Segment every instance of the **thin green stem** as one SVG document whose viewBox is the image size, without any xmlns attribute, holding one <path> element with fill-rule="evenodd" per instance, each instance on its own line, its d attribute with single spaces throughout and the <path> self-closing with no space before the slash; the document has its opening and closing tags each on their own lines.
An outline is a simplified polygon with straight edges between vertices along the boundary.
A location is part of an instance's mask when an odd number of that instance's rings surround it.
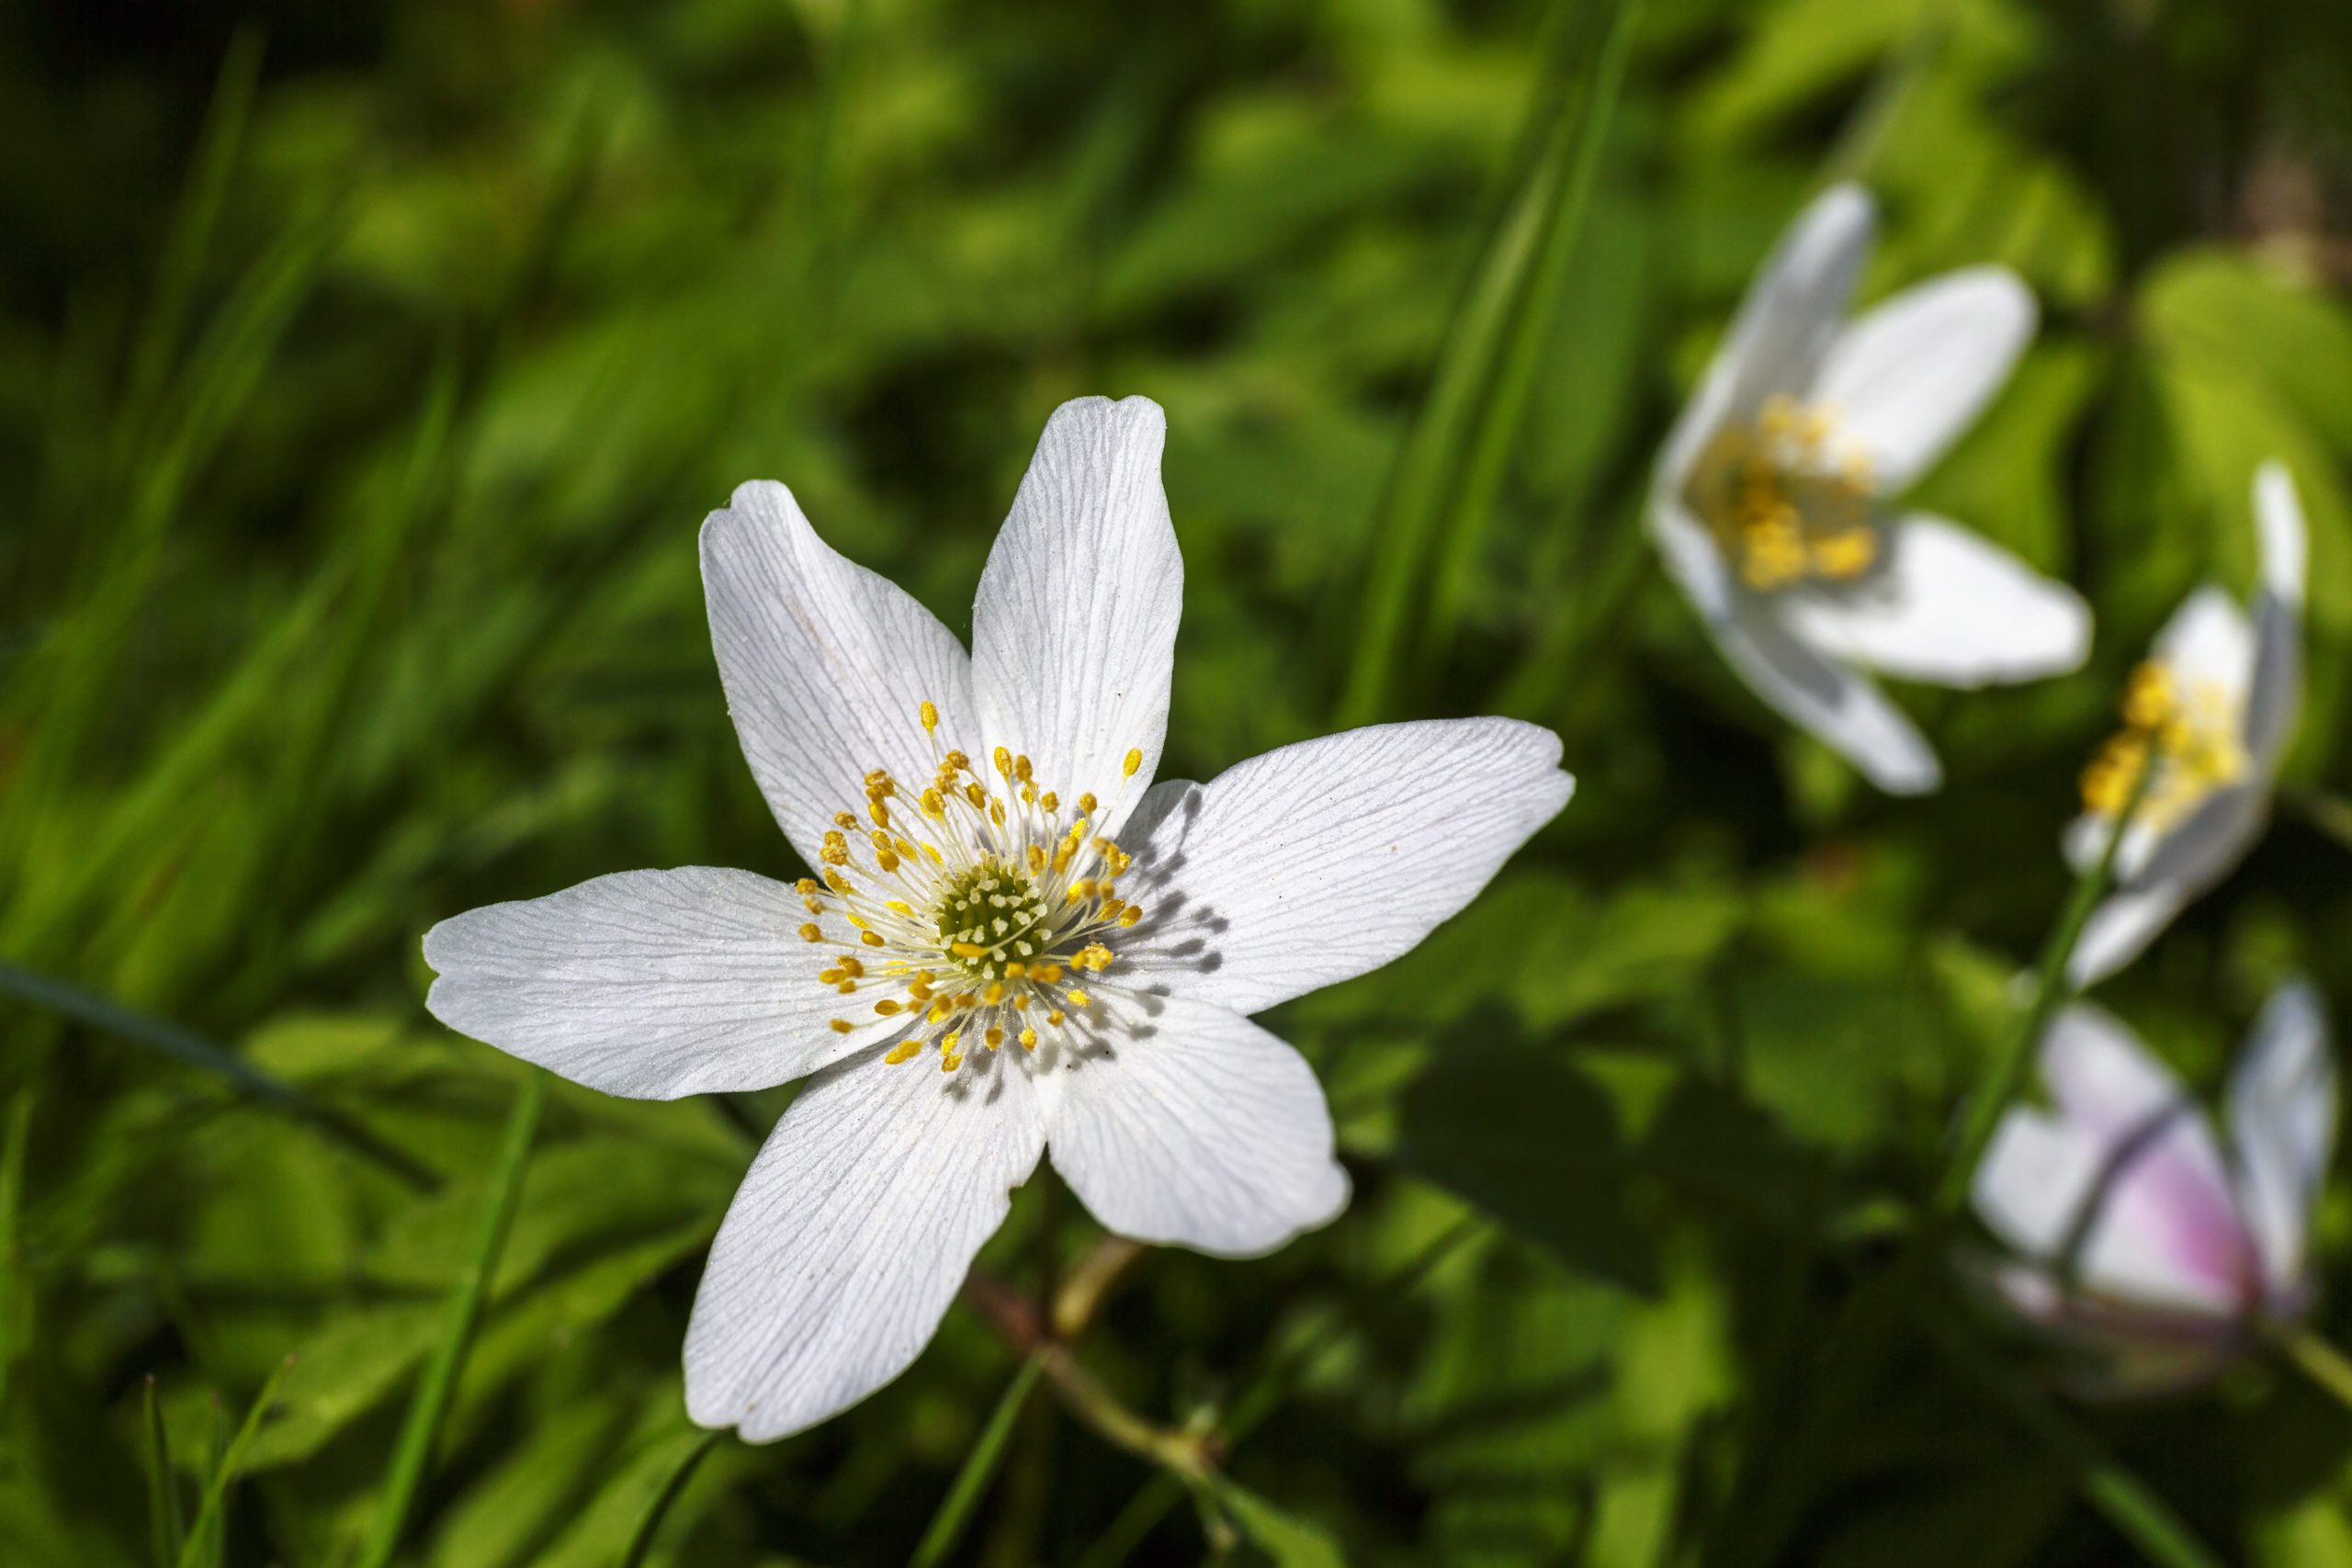
<svg viewBox="0 0 2352 1568">
<path fill-rule="evenodd" d="M 2352 1359 L 2307 1326 L 2297 1325 L 2280 1325 L 2272 1330 L 2270 1337 L 2290 1361 L 2314 1383 L 2346 1407 L 2352 1410 Z"/>
<path fill-rule="evenodd" d="M 225 1542 L 225 1511 L 227 1495 L 243 1454 L 295 1362 L 289 1355 L 272 1373 L 232 1438 L 218 1456 L 194 1520 L 184 1541 L 178 1559 L 179 1568 L 195 1568 L 208 1561 L 218 1561 Z"/>
<path fill-rule="evenodd" d="M 142 1461 L 148 1488 L 152 1556 L 156 1568 L 171 1568 L 178 1562 L 187 1538 L 177 1482 L 173 1468 L 156 1381 L 151 1373 L 144 1383 Z"/>
<path fill-rule="evenodd" d="M 724 1431 L 707 1431 L 675 1464 L 639 1517 L 619 1562 L 618 1568 L 640 1568 L 666 1515 L 705 1459 L 725 1436 Z"/>
<path fill-rule="evenodd" d="M 386 1568 L 398 1546 L 408 1511 L 429 1467 L 433 1448 L 464 1363 L 520 1198 L 530 1149 L 545 1103 L 547 1075 L 533 1069 L 519 1089 L 492 1178 L 471 1258 L 451 1294 L 444 1332 L 417 1387 L 398 1441 L 371 1532 L 358 1560 L 359 1568 Z"/>
<path fill-rule="evenodd" d="M 1022 1363 L 954 1481 L 909 1561 L 909 1568 L 935 1568 L 955 1548 L 997 1469 L 1018 1418 L 1044 1368 L 1040 1358 L 1033 1355 Z"/>
<path fill-rule="evenodd" d="M 2085 925 L 2112 883 L 2114 867 L 2132 822 L 2150 785 L 2154 769 L 2143 766 L 2124 807 L 2117 812 L 2097 861 L 2079 876 L 2038 962 L 2030 1002 L 2006 1042 L 1992 1074 L 1973 1100 L 1933 1197 L 1930 1231 L 1957 1213 L 1967 1200 L 1975 1169 L 2004 1113 L 2025 1082 L 2041 1037 L 2057 1008 L 2074 993 L 2065 971 Z"/>
<path fill-rule="evenodd" d="M 2174 1510 L 2141 1479 L 2104 1450 L 2094 1438 L 1971 1343 L 1960 1327 L 1938 1313 L 1924 1317 L 1929 1337 L 1947 1361 L 2004 1406 L 2038 1440 L 2074 1472 L 2075 1483 L 2089 1502 L 2150 1561 L 2169 1568 L 2221 1568 L 2221 1560 L 2198 1540 Z"/>
<path fill-rule="evenodd" d="M 222 1077 L 243 1094 L 306 1123 L 421 1191 L 435 1191 L 440 1183 L 435 1173 L 350 1118 L 255 1067 L 230 1051 L 177 1024 L 144 1014 L 68 983 L 0 961 L 0 991 L 100 1032 L 124 1038 L 175 1061 Z"/>
</svg>

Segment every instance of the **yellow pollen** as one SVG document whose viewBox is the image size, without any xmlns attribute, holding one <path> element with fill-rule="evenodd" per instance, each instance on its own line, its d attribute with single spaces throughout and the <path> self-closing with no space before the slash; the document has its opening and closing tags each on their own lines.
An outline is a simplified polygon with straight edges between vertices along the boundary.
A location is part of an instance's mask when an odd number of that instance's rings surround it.
<svg viewBox="0 0 2352 1568">
<path fill-rule="evenodd" d="M 927 732 L 935 731 L 938 722 L 938 715 L 934 704 L 927 699 L 921 703 L 919 712 L 922 724 Z"/>
<path fill-rule="evenodd" d="M 988 955 L 989 949 L 982 945 L 967 942 L 958 941 L 950 943 L 950 952 L 956 956 L 969 958 L 982 958 Z"/>
<path fill-rule="evenodd" d="M 845 1034 L 854 1032 L 856 1026 L 849 1021 L 844 1019 L 836 1018 L 830 1021 L 830 1026 L 834 1032 Z"/>
<path fill-rule="evenodd" d="M 1063 1024 L 1065 1021 L 1065 1015 L 1058 1010 L 1051 1010 L 1047 1012 L 1046 1019 L 1049 1025 L 1057 1027 Z"/>
<path fill-rule="evenodd" d="M 804 941 L 814 942 L 821 940 L 822 932 L 821 928 L 812 921 L 802 924 L 798 929 L 798 933 Z"/>
<path fill-rule="evenodd" d="M 992 759 L 995 766 L 1000 774 L 1010 779 L 1013 773 L 1013 763 L 1012 754 L 1007 747 L 998 746 L 994 750 Z"/>
<path fill-rule="evenodd" d="M 1090 792 L 1081 794 L 1078 802 L 1078 809 L 1082 817 L 1091 818 L 1097 808 L 1098 804 L 1097 797 Z"/>
<path fill-rule="evenodd" d="M 874 1011 L 882 1016 L 894 1016 L 902 1010 L 900 1003 L 888 998 L 884 998 L 874 1003 Z"/>
<path fill-rule="evenodd" d="M 1048 816 L 1057 812 L 1059 804 L 1057 795 L 1051 791 L 1047 791 L 1038 797 L 1037 804 Z"/>
<path fill-rule="evenodd" d="M 863 944 L 871 947 L 880 947 L 886 945 L 885 941 L 880 935 L 871 931 L 865 931 L 861 933 L 860 940 Z"/>
<path fill-rule="evenodd" d="M 2094 815 L 2112 817 L 2122 812 L 2139 792 L 2141 818 L 2160 830 L 2175 822 L 2211 792 L 2237 782 L 2251 765 L 2243 742 L 2240 705 L 2228 691 L 2209 683 L 2185 692 L 2174 671 L 2150 660 L 2133 671 L 2120 706 L 2125 728 L 2107 741 L 2081 778 L 2084 804 Z M 2152 769 L 2154 774 L 2142 793 L 2141 776 Z"/>
<path fill-rule="evenodd" d="M 1024 1049 L 1034 1051 L 1037 1043 L 1037 1035 L 1035 1028 L 1023 1028 L 1018 1037 L 1020 1043 Z"/>
<path fill-rule="evenodd" d="M 1004 1037 L 1003 1029 L 990 1026 L 985 1032 L 983 1038 L 987 1048 L 992 1051 L 997 1050 L 1001 1045 Z"/>
<path fill-rule="evenodd" d="M 812 878 L 804 877 L 797 880 L 795 885 L 797 891 L 805 897 L 814 895 L 817 891 L 819 884 Z"/>
<path fill-rule="evenodd" d="M 1142 755 L 1139 749 L 1132 749 L 1126 753 L 1122 765 L 1122 777 L 1132 777 L 1138 772 L 1142 761 Z"/>
<path fill-rule="evenodd" d="M 919 1038 L 909 1038 L 893 1046 L 886 1055 L 883 1061 L 889 1065 L 900 1065 L 920 1054 L 922 1043 Z"/>
<path fill-rule="evenodd" d="M 1118 917 L 1118 923 L 1124 928 L 1131 928 L 1136 924 L 1142 917 L 1143 912 L 1139 906 L 1128 905 Z"/>
<path fill-rule="evenodd" d="M 1077 988 L 1072 988 L 1065 993 L 1066 998 L 1071 1005 L 1080 1008 L 1091 1007 L 1091 998 L 1084 991 Z"/>
<path fill-rule="evenodd" d="M 901 900 L 890 900 L 886 902 L 886 908 L 902 916 L 911 918 L 914 914 L 913 907 Z M 888 870 L 892 868 L 886 865 L 884 869 Z"/>
<path fill-rule="evenodd" d="M 846 840 L 842 832 L 837 829 L 827 830 L 823 836 L 820 848 L 820 861 L 827 865 L 838 866 L 847 863 L 848 852 Z"/>
</svg>

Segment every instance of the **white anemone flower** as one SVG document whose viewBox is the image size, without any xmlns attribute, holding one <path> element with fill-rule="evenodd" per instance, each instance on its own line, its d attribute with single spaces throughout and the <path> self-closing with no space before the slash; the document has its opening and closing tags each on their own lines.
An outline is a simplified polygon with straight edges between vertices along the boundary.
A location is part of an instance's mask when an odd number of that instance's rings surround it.
<svg viewBox="0 0 2352 1568">
<path fill-rule="evenodd" d="M 1764 265 L 1719 352 L 1662 449 L 1651 492 L 1649 522 L 1668 569 L 1733 667 L 1762 700 L 1847 758 L 1883 791 L 1921 794 L 1940 784 L 1940 765 L 1928 744 L 1868 672 L 1959 688 L 2017 682 L 2075 670 L 2087 655 L 2091 617 L 2080 596 L 1951 521 L 1900 504 L 1901 494 L 1941 457 L 2007 379 L 2036 325 L 2034 299 L 2014 274 L 1990 265 L 1952 272 L 1896 294 L 1847 323 L 1845 314 L 1872 238 L 1872 204 L 1860 188 L 1839 185 L 1815 200 Z"/>
<path fill-rule="evenodd" d="M 2242 610 L 2224 590 L 2209 583 L 2182 603 L 2132 679 L 2122 708 L 2125 726 L 2084 773 L 2085 811 L 2064 834 L 2064 852 L 2078 871 L 2097 863 L 2144 768 L 2154 769 L 2116 854 L 2116 889 L 2094 912 L 2069 958 L 2069 979 L 2085 987 L 2127 965 L 2191 901 L 2227 876 L 2261 835 L 2301 701 L 2301 616 L 2306 573 L 2306 527 L 2292 479 L 2275 460 L 2258 469 L 2254 487 L 2261 580 L 2250 607 Z"/>
<path fill-rule="evenodd" d="M 1973 1180 L 1976 1212 L 2013 1256 L 1992 1269 L 1992 1284 L 2023 1320 L 2093 1357 L 2098 1389 L 2123 1394 L 2200 1382 L 2254 1347 L 2267 1327 L 2296 1323 L 2315 1296 L 2307 1253 L 2311 1215 L 2333 1147 L 2338 1097 L 2320 998 L 2307 984 L 2290 983 L 2276 992 L 2251 1032 L 2230 1077 L 2225 1143 L 2169 1069 L 2109 1015 L 2083 1004 L 2062 1011 L 2041 1042 L 2041 1064 L 2052 1105 L 2008 1111 Z"/>
<path fill-rule="evenodd" d="M 1154 781 L 1168 714 L 1183 570 L 1159 473 L 1165 420 L 1147 399 L 1069 402 L 1051 418 L 978 582 L 970 649 L 894 584 L 829 549 L 781 483 L 746 483 L 703 526 L 702 562 L 715 654 L 744 755 L 785 835 L 820 876 L 790 885 L 742 871 L 697 867 L 623 873 L 444 920 L 425 936 L 433 1013 L 451 1027 L 597 1090 L 646 1099 L 763 1089 L 809 1076 L 756 1157 L 715 1239 L 684 1352 L 692 1418 L 761 1441 L 801 1430 L 867 1395 L 913 1361 L 1043 1154 L 1104 1226 L 1127 1237 L 1239 1258 L 1265 1253 L 1336 1216 L 1350 1194 L 1323 1094 L 1304 1058 L 1245 1015 L 1389 963 L 1462 908 L 1572 794 L 1553 733 L 1499 717 L 1384 725 L 1282 748 L 1200 784 Z"/>
</svg>

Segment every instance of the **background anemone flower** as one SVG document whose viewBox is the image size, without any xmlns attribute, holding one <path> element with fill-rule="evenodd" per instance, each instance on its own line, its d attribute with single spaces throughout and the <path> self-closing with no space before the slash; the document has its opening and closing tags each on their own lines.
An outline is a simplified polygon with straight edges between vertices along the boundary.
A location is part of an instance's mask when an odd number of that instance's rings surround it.
<svg viewBox="0 0 2352 1568">
<path fill-rule="evenodd" d="M 2077 870 L 2095 863 L 2144 769 L 2154 769 L 2116 855 L 2116 888 L 2095 911 L 2068 959 L 2071 983 L 2086 987 L 2127 964 L 2191 901 L 2231 873 L 2267 825 L 2278 773 L 2293 734 L 2301 697 L 2301 611 L 2306 576 L 2307 530 L 2291 476 L 2274 460 L 2255 476 L 2253 504 L 2259 542 L 2260 583 L 2245 610 L 2219 586 L 2201 586 L 2180 605 L 2132 679 L 2122 708 L 2125 726 L 2085 773 L 2084 810 L 2063 839 L 2064 853 Z"/>
<path fill-rule="evenodd" d="M 2278 989 L 2250 1032 L 2230 1078 L 2225 1140 L 2164 1063 L 2104 1011 L 2078 1004 L 2054 1019 L 2040 1047 L 2052 1106 L 2008 1111 L 1973 1179 L 1975 1212 L 2014 1256 L 1989 1271 L 2000 1295 L 2023 1320 L 2089 1355 L 2089 1387 L 2113 1393 L 2146 1393 L 2203 1380 L 2257 1346 L 2267 1328 L 2301 1320 L 2315 1298 L 2307 1253 L 2311 1216 L 2335 1138 L 2337 1086 L 2318 993 L 2300 981 Z"/>
<path fill-rule="evenodd" d="M 1043 1154 L 1104 1226 L 1132 1239 L 1252 1257 L 1333 1218 L 1349 1196 L 1323 1095 L 1303 1057 L 1244 1015 L 1388 963 L 1463 907 L 1572 793 L 1550 732 L 1503 718 L 1391 724 L 1283 748 L 1199 784 L 1151 781 L 1164 738 L 1183 571 L 1159 479 L 1163 413 L 1143 398 L 1069 401 L 1051 418 L 978 584 L 971 652 L 910 596 L 824 546 L 782 484 L 744 484 L 703 529 L 703 562 L 714 649 L 744 754 L 784 833 L 819 874 L 794 886 L 736 870 L 628 872 L 446 919 L 425 935 L 433 1012 L 447 1025 L 594 1089 L 643 1099 L 766 1088 L 814 1074 L 764 1143 L 714 1241 L 685 1340 L 686 1403 L 695 1421 L 763 1441 L 799 1430 L 863 1398 L 913 1361 Z"/>
<path fill-rule="evenodd" d="M 1883 790 L 1911 795 L 1938 787 L 1941 768 L 1925 739 L 1864 671 L 1962 688 L 2027 680 L 2077 669 L 2089 648 L 2090 612 L 2077 594 L 1951 521 L 1900 504 L 1900 496 L 1964 433 L 2007 380 L 2033 332 L 2037 310 L 2025 284 L 2006 269 L 1987 265 L 1953 272 L 1905 289 L 1847 323 L 1846 311 L 1871 243 L 1872 204 L 1858 186 L 1839 185 L 1815 199 L 1762 267 L 1723 345 L 1670 434 L 1657 465 L 1648 517 L 1667 565 L 1729 661 L 1762 700 L 1847 757 Z"/>
</svg>

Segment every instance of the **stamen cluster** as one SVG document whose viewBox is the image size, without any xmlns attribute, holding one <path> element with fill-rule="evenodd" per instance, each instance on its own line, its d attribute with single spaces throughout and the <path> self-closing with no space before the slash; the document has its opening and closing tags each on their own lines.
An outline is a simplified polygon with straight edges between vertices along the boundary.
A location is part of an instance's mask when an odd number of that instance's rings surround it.
<svg viewBox="0 0 2352 1568">
<path fill-rule="evenodd" d="M 1829 413 L 1779 393 L 1766 401 L 1754 423 L 1730 423 L 1718 432 L 1695 465 L 1689 488 L 1690 499 L 1749 589 L 1770 592 L 1812 579 L 1846 582 L 1867 572 L 1879 558 L 1878 532 L 1873 521 L 1871 471 L 1866 456 L 1843 446 Z"/>
<path fill-rule="evenodd" d="M 2240 705 L 2219 682 L 2201 682 L 2186 693 L 2169 667 L 2152 660 L 2134 671 L 2121 705 L 2124 728 L 2108 741 L 2082 775 L 2084 804 L 2094 814 L 2111 817 L 2126 809 L 2145 769 L 2155 768 L 2139 808 L 2143 818 L 2159 830 L 2180 818 L 2210 793 L 2243 778 L 2250 762 L 2241 737 Z"/>
<path fill-rule="evenodd" d="M 944 1071 L 956 1070 L 975 1042 L 995 1051 L 1009 1039 L 1035 1051 L 1040 1024 L 1056 1030 L 1093 1003 L 1076 977 L 1103 971 L 1116 957 L 1100 937 L 1137 924 L 1143 910 L 1119 896 L 1115 881 L 1133 863 L 1115 842 L 1090 830 L 1102 816 L 1097 795 L 1081 793 L 1066 814 L 1062 797 L 1038 782 L 1030 758 L 998 745 L 990 754 L 994 781 L 960 749 L 940 749 L 936 706 L 924 701 L 919 712 L 933 750 L 933 775 L 911 801 L 886 769 L 866 774 L 865 814 L 841 811 L 821 841 L 821 876 L 803 879 L 797 888 L 812 919 L 798 929 L 805 941 L 834 949 L 815 980 L 845 997 L 879 990 L 868 1014 L 835 1017 L 834 1031 L 854 1033 L 865 1021 L 913 1014 L 913 1029 L 884 1056 L 890 1064 L 909 1061 L 936 1043 Z M 1123 762 L 1121 788 L 1140 771 L 1141 752 L 1130 750 Z"/>
</svg>

